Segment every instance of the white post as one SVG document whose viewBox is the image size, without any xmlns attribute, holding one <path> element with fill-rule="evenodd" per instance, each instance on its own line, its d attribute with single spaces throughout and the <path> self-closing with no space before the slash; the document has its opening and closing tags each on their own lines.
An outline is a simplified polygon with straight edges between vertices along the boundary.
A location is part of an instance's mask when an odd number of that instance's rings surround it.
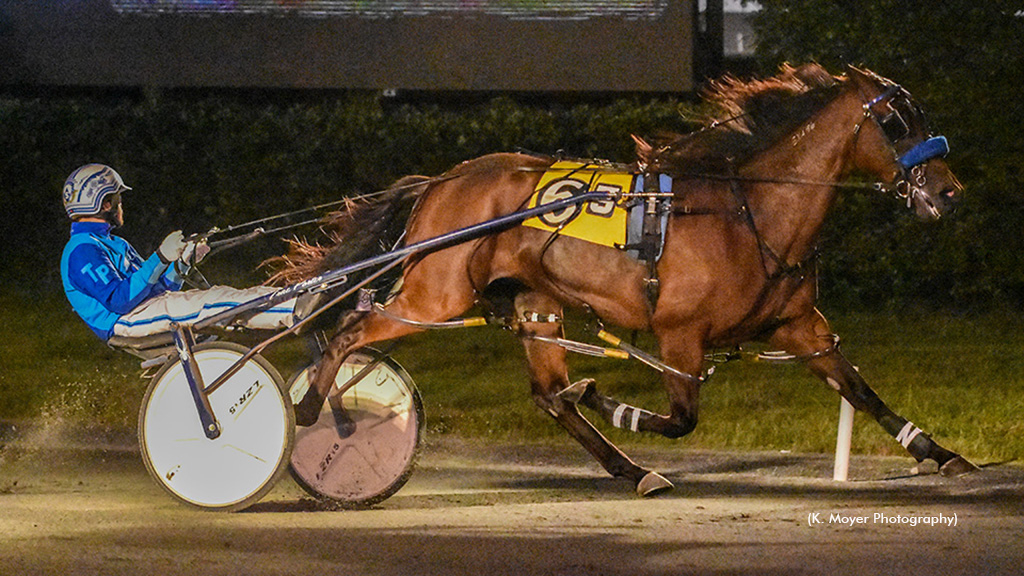
<svg viewBox="0 0 1024 576">
<path fill-rule="evenodd" d="M 848 477 L 850 455 L 854 417 L 854 408 L 844 397 L 841 401 L 836 444 L 834 471 L 833 477 L 834 481 L 846 482 Z"/>
</svg>

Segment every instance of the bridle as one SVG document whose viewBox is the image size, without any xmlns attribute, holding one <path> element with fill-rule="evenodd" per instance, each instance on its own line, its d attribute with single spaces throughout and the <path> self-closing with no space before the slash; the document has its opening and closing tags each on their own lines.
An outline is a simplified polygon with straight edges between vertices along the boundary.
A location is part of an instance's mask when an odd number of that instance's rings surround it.
<svg viewBox="0 0 1024 576">
<path fill-rule="evenodd" d="M 884 83 L 885 91 L 870 99 L 861 93 L 863 113 L 854 128 L 854 134 L 848 149 L 854 151 L 862 126 L 870 119 L 879 127 L 887 141 L 894 161 L 899 167 L 892 182 L 831 181 L 781 177 L 741 176 L 734 171 L 728 174 L 697 172 L 682 172 L 673 175 L 677 177 L 725 181 L 730 183 L 741 182 L 787 184 L 842 188 L 862 188 L 889 193 L 906 202 L 909 209 L 917 198 L 921 198 L 934 217 L 939 217 L 939 211 L 924 190 L 927 180 L 924 164 L 933 158 L 944 157 L 949 151 L 948 141 L 942 136 L 931 136 L 900 154 L 896 148 L 912 133 L 905 117 L 922 116 L 921 110 L 913 101 L 909 93 L 898 84 Z M 717 120 L 706 126 L 658 149 L 654 156 L 659 157 L 683 141 L 687 141 L 701 134 L 718 129 L 749 116 L 749 112 L 743 112 L 722 120 Z M 647 171 L 652 163 L 641 161 L 639 167 L 641 171 Z M 877 113 L 875 108 L 884 103 L 886 110 L 884 114 Z"/>
<path fill-rule="evenodd" d="M 899 170 L 892 183 L 888 185 L 888 190 L 898 198 L 906 200 L 907 208 L 911 208 L 916 198 L 920 198 L 935 218 L 940 213 L 924 190 L 927 180 L 924 164 L 933 158 L 944 157 L 950 150 L 945 136 L 930 136 L 901 154 L 897 151 L 897 147 L 910 136 L 910 128 L 905 116 L 922 115 L 920 108 L 914 103 L 909 94 L 898 83 L 887 86 L 881 94 L 863 103 L 864 114 L 855 128 L 855 141 L 864 122 L 870 119 L 876 123 L 886 139 Z M 878 113 L 875 108 L 884 104 L 885 113 Z"/>
</svg>

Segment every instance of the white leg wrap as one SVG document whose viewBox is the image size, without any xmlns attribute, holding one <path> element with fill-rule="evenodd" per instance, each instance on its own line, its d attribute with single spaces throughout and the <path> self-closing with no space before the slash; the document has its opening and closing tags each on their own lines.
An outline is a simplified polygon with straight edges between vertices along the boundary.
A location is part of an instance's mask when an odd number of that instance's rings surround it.
<svg viewBox="0 0 1024 576">
<path fill-rule="evenodd" d="M 922 431 L 920 428 L 916 427 L 913 423 L 908 421 L 907 423 L 896 437 L 896 440 L 901 443 L 904 448 L 908 448 L 910 444 Z"/>
<path fill-rule="evenodd" d="M 622 423 L 622 418 L 625 410 L 629 407 L 625 404 L 619 404 L 613 414 L 612 421 L 612 425 L 617 428 L 623 428 Z"/>
<path fill-rule="evenodd" d="M 640 419 L 644 415 L 653 415 L 649 411 L 624 404 L 619 404 L 615 410 L 612 417 L 612 426 L 619 428 L 626 429 L 625 414 L 627 410 L 632 410 L 630 419 L 629 417 L 628 429 L 634 432 L 638 432 Z"/>
</svg>

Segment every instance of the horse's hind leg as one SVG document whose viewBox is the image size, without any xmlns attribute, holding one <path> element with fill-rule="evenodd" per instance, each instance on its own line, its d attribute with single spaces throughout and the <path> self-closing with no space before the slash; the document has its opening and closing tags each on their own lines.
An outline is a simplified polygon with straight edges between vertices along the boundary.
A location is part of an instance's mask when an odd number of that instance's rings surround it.
<svg viewBox="0 0 1024 576">
<path fill-rule="evenodd" d="M 703 361 L 703 349 L 697 336 L 678 326 L 667 327 L 656 325 L 655 330 L 661 345 L 661 354 L 666 364 L 674 368 L 676 372 L 664 372 L 663 379 L 670 405 L 670 414 L 664 415 L 626 404 L 598 392 L 593 382 L 578 382 L 562 393 L 563 397 L 583 405 L 598 413 L 613 426 L 635 432 L 651 432 L 670 438 L 679 438 L 691 432 L 696 426 L 698 419 L 699 396 L 702 380 L 699 376 Z"/>
<path fill-rule="evenodd" d="M 315 423 L 334 383 L 337 374 L 346 357 L 353 351 L 376 342 L 400 337 L 416 331 L 413 327 L 395 322 L 371 313 L 350 312 L 342 321 L 337 334 L 331 339 L 317 363 L 312 375 L 311 385 L 305 395 L 295 407 L 296 423 L 300 426 L 309 426 Z M 339 406 L 332 405 L 339 427 L 339 434 L 346 436 L 346 429 L 352 423 L 347 423 L 339 416 L 343 409 Z"/>
<path fill-rule="evenodd" d="M 515 306 L 518 317 L 516 328 L 525 348 L 531 382 L 533 397 L 538 406 L 549 414 L 574 438 L 597 459 L 604 468 L 615 477 L 623 477 L 632 481 L 641 496 L 650 496 L 671 488 L 672 484 L 660 475 L 638 466 L 615 446 L 581 415 L 575 403 L 563 399 L 558 393 L 568 386 L 568 379 L 565 350 L 556 345 L 536 340 L 531 336 L 559 337 L 563 334 L 560 322 L 544 321 L 535 322 L 525 320 L 561 315 L 561 306 L 551 299 L 534 292 L 523 292 L 515 297 Z"/>
<path fill-rule="evenodd" d="M 806 318 L 783 327 L 773 335 L 772 344 L 777 345 L 796 355 L 817 355 L 806 363 L 813 373 L 826 382 L 857 409 L 868 413 L 918 461 L 933 460 L 938 464 L 940 473 L 949 476 L 956 476 L 976 470 L 975 466 L 957 454 L 942 447 L 915 425 L 889 409 L 860 375 L 856 368 L 832 345 L 832 335 L 824 318 L 816 312 Z"/>
<path fill-rule="evenodd" d="M 347 356 L 353 351 L 380 341 L 395 339 L 422 330 L 409 324 L 395 321 L 374 313 L 351 312 L 343 318 L 336 334 L 331 340 L 317 363 L 309 390 L 296 407 L 296 423 L 301 426 L 308 426 L 315 423 L 325 400 L 334 384 L 337 373 Z M 388 312 L 395 316 L 421 322 L 434 322 L 448 319 L 462 313 L 473 305 L 473 292 L 458 282 L 434 285 L 423 283 L 424 273 L 411 278 L 407 276 L 403 290 L 387 306 Z M 340 421 L 338 433 L 345 434 Z M 465 280 L 462 276 L 456 274 L 456 279 Z"/>
</svg>

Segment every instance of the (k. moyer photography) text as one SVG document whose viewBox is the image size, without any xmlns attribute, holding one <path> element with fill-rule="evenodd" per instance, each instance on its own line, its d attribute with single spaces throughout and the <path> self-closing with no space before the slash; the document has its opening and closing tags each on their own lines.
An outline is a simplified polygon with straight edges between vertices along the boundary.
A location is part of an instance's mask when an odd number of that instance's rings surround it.
<svg viewBox="0 0 1024 576">
<path fill-rule="evenodd" d="M 943 513 L 919 515 L 893 514 L 888 514 L 881 512 L 876 512 L 868 514 L 854 514 L 810 512 L 807 521 L 810 527 L 823 526 L 837 526 L 875 525 L 934 526 L 956 527 L 959 519 L 956 513 L 949 515 Z"/>
</svg>

